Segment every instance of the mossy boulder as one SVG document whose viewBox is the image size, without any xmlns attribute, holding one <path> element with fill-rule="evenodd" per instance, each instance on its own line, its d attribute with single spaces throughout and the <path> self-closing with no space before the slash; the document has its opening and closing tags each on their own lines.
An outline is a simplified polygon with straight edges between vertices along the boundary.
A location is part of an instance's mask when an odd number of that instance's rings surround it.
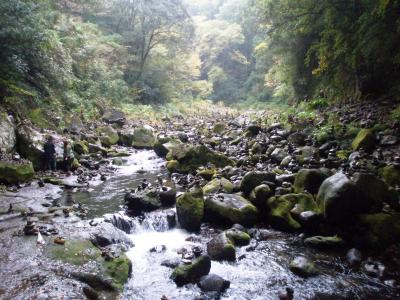
<svg viewBox="0 0 400 300">
<path fill-rule="evenodd" d="M 154 146 L 156 142 L 156 137 L 154 133 L 154 129 L 152 127 L 148 126 L 141 126 L 134 129 L 132 144 L 133 147 L 141 149 L 152 149 Z"/>
<path fill-rule="evenodd" d="M 131 274 L 132 270 L 132 265 L 130 260 L 125 254 L 121 254 L 119 257 L 115 258 L 110 261 L 104 261 L 102 264 L 106 274 L 111 277 L 113 282 L 113 286 L 120 291 L 122 291 L 124 285 L 128 280 Z"/>
<path fill-rule="evenodd" d="M 355 138 L 352 143 L 352 148 L 355 152 L 356 151 L 362 148 L 367 151 L 371 151 L 374 148 L 375 144 L 375 136 L 372 130 L 370 129 L 361 129 Z"/>
<path fill-rule="evenodd" d="M 236 252 L 235 247 L 232 241 L 227 236 L 224 232 L 217 235 L 210 240 L 207 244 L 207 252 L 209 256 L 210 256 L 212 260 L 221 261 L 235 261 L 236 259 Z"/>
<path fill-rule="evenodd" d="M 235 246 L 244 246 L 249 244 L 251 239 L 250 235 L 247 233 L 233 228 L 228 230 L 227 231 L 226 229 L 225 234 L 229 240 L 230 239 Z"/>
<path fill-rule="evenodd" d="M 119 140 L 119 136 L 117 131 L 113 128 L 110 126 L 106 126 L 102 127 L 99 127 L 97 130 L 100 136 L 99 136 L 101 143 L 104 147 L 110 147 L 117 144 Z"/>
<path fill-rule="evenodd" d="M 266 200 L 268 200 L 274 193 L 272 189 L 266 184 L 262 184 L 254 188 L 250 194 L 249 200 L 258 208 L 264 211 L 266 208 Z"/>
<path fill-rule="evenodd" d="M 129 212 L 135 215 L 141 214 L 143 212 L 153 211 L 158 209 L 162 206 L 158 191 L 155 189 L 145 189 L 143 190 L 127 193 L 124 198 L 126 206 L 128 207 Z"/>
<path fill-rule="evenodd" d="M 384 249 L 392 244 L 400 242 L 400 213 L 393 214 L 381 213 L 377 213 L 375 214 L 363 214 L 352 220 L 353 226 L 351 241 L 354 242 L 357 246 L 362 247 L 376 249 Z"/>
<path fill-rule="evenodd" d="M 206 196 L 205 201 L 205 216 L 209 221 L 214 223 L 233 224 L 237 223 L 242 225 L 249 226 L 254 225 L 258 220 L 258 209 L 250 202 L 241 196 L 237 194 L 213 194 Z"/>
<path fill-rule="evenodd" d="M 225 123 L 219 122 L 217 123 L 215 123 L 213 127 L 213 132 L 217 134 L 221 134 L 226 130 L 226 126 Z"/>
<path fill-rule="evenodd" d="M 296 155 L 295 157 L 298 162 L 302 164 L 310 160 L 315 157 L 318 157 L 319 150 L 317 148 L 310 146 L 304 146 L 300 148 L 299 149 L 300 154 Z"/>
<path fill-rule="evenodd" d="M 294 184 L 294 189 L 296 193 L 304 192 L 304 191 L 308 192 L 312 194 L 317 194 L 319 189 L 319 188 L 324 180 L 329 177 L 328 172 L 327 170 L 315 169 L 302 169 L 297 173 Z"/>
<path fill-rule="evenodd" d="M 166 167 L 167 169 L 170 173 L 174 173 L 179 171 L 180 164 L 179 163 L 177 160 L 171 160 L 166 163 Z"/>
<path fill-rule="evenodd" d="M 340 247 L 344 245 L 344 242 L 342 238 L 336 235 L 334 236 L 315 236 L 307 238 L 304 240 L 304 244 L 308 246 L 320 249 L 327 249 L 336 248 Z"/>
<path fill-rule="evenodd" d="M 400 166 L 394 165 L 389 165 L 379 170 L 379 173 L 381 177 L 389 186 L 393 186 L 400 185 Z"/>
<path fill-rule="evenodd" d="M 302 277 L 310 277 L 316 275 L 318 272 L 316 268 L 314 263 L 310 260 L 302 256 L 300 256 L 295 258 L 290 262 L 289 269 L 294 273 Z"/>
<path fill-rule="evenodd" d="M 223 178 L 216 178 L 211 181 L 204 186 L 203 189 L 204 194 L 215 193 L 221 192 L 226 193 L 232 193 L 234 189 L 234 185 L 227 179 L 222 177 Z"/>
<path fill-rule="evenodd" d="M 28 161 L 21 161 L 17 162 L 13 161 L 0 161 L 0 182 L 4 182 L 10 184 L 15 184 L 25 182 L 32 180 L 35 174 L 32 163 Z"/>
<path fill-rule="evenodd" d="M 249 195 L 254 188 L 264 183 L 265 182 L 273 182 L 273 184 L 276 180 L 276 174 L 272 172 L 266 172 L 252 171 L 247 173 L 246 173 L 242 180 L 241 179 L 240 187 L 241 191 L 246 195 Z"/>
<path fill-rule="evenodd" d="M 208 181 L 211 181 L 213 177 L 217 174 L 217 169 L 214 167 L 201 167 L 197 170 L 196 175 L 201 177 Z"/>
<path fill-rule="evenodd" d="M 210 163 L 218 167 L 224 167 L 230 165 L 235 165 L 234 161 L 223 154 L 212 150 L 203 145 L 198 145 L 196 146 L 192 146 L 180 147 L 180 149 L 175 148 L 168 153 L 167 157 L 168 161 L 173 159 L 179 161 L 179 172 L 184 173 L 188 173 L 196 171 L 199 167 L 204 166 Z"/>
<path fill-rule="evenodd" d="M 89 146 L 88 142 L 84 141 L 75 141 L 73 144 L 73 149 L 76 153 L 80 155 L 84 155 L 89 154 Z"/>
<path fill-rule="evenodd" d="M 185 193 L 178 198 L 176 202 L 177 217 L 180 224 L 182 228 L 191 231 L 195 231 L 199 229 L 204 216 L 204 204 L 203 193 L 201 189 L 196 189 Z"/>
<path fill-rule="evenodd" d="M 301 224 L 292 217 L 291 211 L 297 204 L 302 211 L 318 211 L 318 207 L 312 196 L 309 194 L 302 193 L 300 194 L 288 194 L 281 196 L 274 196 L 267 200 L 267 207 L 269 210 L 268 219 L 272 225 L 279 229 L 287 231 L 291 231 L 301 229 Z"/>
<path fill-rule="evenodd" d="M 184 144 L 178 139 L 167 137 L 163 137 L 165 138 L 158 138 L 154 145 L 154 150 L 158 156 L 163 157 L 165 158 L 167 155 L 173 148 L 182 146 Z"/>
<path fill-rule="evenodd" d="M 131 128 L 127 128 L 119 131 L 119 144 L 123 146 L 131 147 L 133 142 L 134 131 L 135 130 Z"/>
<path fill-rule="evenodd" d="M 211 260 L 209 256 L 203 255 L 194 260 L 191 264 L 182 264 L 175 268 L 171 276 L 171 278 L 178 286 L 182 286 L 186 284 L 198 282 L 202 276 L 208 275 L 210 271 L 211 267 Z"/>
</svg>

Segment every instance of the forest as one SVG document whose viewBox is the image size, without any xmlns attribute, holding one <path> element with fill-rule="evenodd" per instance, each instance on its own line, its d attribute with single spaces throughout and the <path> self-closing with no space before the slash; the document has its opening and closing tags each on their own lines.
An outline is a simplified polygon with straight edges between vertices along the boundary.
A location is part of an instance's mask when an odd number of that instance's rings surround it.
<svg viewBox="0 0 400 300">
<path fill-rule="evenodd" d="M 0 4 L 0 299 L 159 299 L 163 300 L 372 299 L 400 299 L 400 0 L 2 0 Z"/>
</svg>

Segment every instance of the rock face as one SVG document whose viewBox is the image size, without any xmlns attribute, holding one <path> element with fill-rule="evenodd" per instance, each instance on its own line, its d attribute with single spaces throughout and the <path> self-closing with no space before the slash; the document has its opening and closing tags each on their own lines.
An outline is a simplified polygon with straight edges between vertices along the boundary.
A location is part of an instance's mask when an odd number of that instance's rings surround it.
<svg viewBox="0 0 400 300">
<path fill-rule="evenodd" d="M 258 218 L 258 209 L 250 202 L 237 194 L 213 194 L 215 195 L 210 195 L 205 198 L 205 214 L 206 218 L 212 222 L 217 223 L 235 224 L 236 223 L 247 226 L 253 225 L 257 222 Z"/>
<path fill-rule="evenodd" d="M 319 169 L 301 169 L 297 174 L 295 179 L 294 186 L 295 192 L 298 193 L 305 191 L 306 191 L 312 194 L 317 194 L 320 186 L 322 183 L 328 176 L 327 172 Z"/>
<path fill-rule="evenodd" d="M 31 161 L 35 170 L 38 170 L 42 168 L 43 146 L 45 140 L 44 136 L 37 131 L 29 127 L 25 126 L 21 126 L 17 128 L 17 145 L 18 151 L 21 156 Z"/>
<path fill-rule="evenodd" d="M 132 142 L 132 146 L 136 148 L 143 149 L 149 149 L 153 148 L 156 142 L 156 138 L 154 134 L 154 130 L 152 127 L 148 126 L 142 126 L 134 129 L 133 137 Z"/>
<path fill-rule="evenodd" d="M 13 162 L 15 161 L 0 161 L 0 181 L 5 182 L 9 184 L 15 184 L 29 181 L 33 179 L 35 173 L 34 172 L 33 166 L 31 162 L 27 161 Z"/>
<path fill-rule="evenodd" d="M 179 163 L 175 166 L 179 172 L 186 173 L 193 172 L 197 170 L 200 166 L 204 166 L 209 163 L 213 164 L 217 167 L 224 167 L 230 165 L 235 165 L 235 162 L 223 154 L 209 149 L 203 145 L 199 145 L 197 146 L 191 146 L 175 148 L 171 149 L 170 153 L 168 153 L 167 158 L 169 160 L 175 160 Z"/>
<path fill-rule="evenodd" d="M 210 274 L 200 278 L 200 282 L 199 280 L 198 285 L 200 287 L 202 291 L 207 292 L 214 292 L 221 293 L 223 292 L 230 287 L 230 281 L 226 280 L 219 276 L 214 274 Z"/>
<path fill-rule="evenodd" d="M 178 198 L 176 203 L 176 207 L 178 220 L 181 226 L 185 229 L 191 231 L 195 231 L 199 229 L 204 216 L 204 203 L 203 194 L 200 189 L 195 191 L 185 193 Z"/>
<path fill-rule="evenodd" d="M 246 195 L 249 195 L 254 188 L 260 185 L 264 182 L 272 182 L 274 183 L 276 179 L 276 175 L 273 173 L 269 172 L 265 172 L 251 171 L 253 172 L 248 172 L 243 178 L 240 184 L 240 188 L 242 192 Z"/>
<path fill-rule="evenodd" d="M 373 130 L 367 129 L 361 129 L 354 140 L 353 139 L 352 146 L 353 150 L 356 151 L 362 148 L 367 151 L 371 151 L 374 147 L 375 143 L 375 136 L 372 131 Z"/>
<path fill-rule="evenodd" d="M 210 256 L 212 260 L 221 261 L 225 260 L 228 261 L 235 261 L 236 259 L 236 253 L 235 248 L 232 242 L 227 236 L 225 233 L 222 233 L 216 236 L 207 243 L 207 252 L 209 256 Z"/>
<path fill-rule="evenodd" d="M 103 121 L 109 124 L 117 124 L 121 126 L 126 122 L 125 114 L 121 111 L 114 109 L 109 109 L 105 111 L 102 117 Z"/>
<path fill-rule="evenodd" d="M 16 143 L 16 137 L 15 126 L 12 120 L 6 113 L 0 112 L 0 152 L 6 153 L 10 153 L 11 152 L 15 149 Z"/>
<path fill-rule="evenodd" d="M 204 255 L 196 259 L 190 264 L 186 265 L 187 264 L 182 264 L 175 268 L 171 276 L 171 278 L 178 286 L 182 286 L 186 284 L 199 282 L 200 278 L 209 274 L 211 267 L 211 260 L 209 256 Z"/>
<path fill-rule="evenodd" d="M 300 212 L 311 211 L 318 211 L 318 207 L 312 196 L 309 194 L 301 193 L 303 194 L 287 194 L 282 196 L 276 197 L 272 197 L 267 200 L 267 207 L 269 210 L 268 220 L 270 221 L 272 225 L 279 229 L 287 231 L 291 231 L 301 229 L 301 224 L 292 217 L 291 211 L 295 206 Z"/>
<path fill-rule="evenodd" d="M 208 183 L 203 187 L 203 190 L 205 194 L 222 192 L 227 193 L 232 193 L 234 189 L 234 185 L 228 180 L 227 179 L 222 177 L 223 178 L 217 179 L 219 178 L 214 179 Z"/>
<path fill-rule="evenodd" d="M 338 173 L 324 180 L 320 188 L 317 199 L 321 206 L 322 211 L 327 221 L 339 225 L 343 225 L 348 222 L 351 222 L 354 215 L 368 211 L 371 206 L 362 199 L 361 193 L 354 183 L 347 176 L 342 173 Z"/>
</svg>

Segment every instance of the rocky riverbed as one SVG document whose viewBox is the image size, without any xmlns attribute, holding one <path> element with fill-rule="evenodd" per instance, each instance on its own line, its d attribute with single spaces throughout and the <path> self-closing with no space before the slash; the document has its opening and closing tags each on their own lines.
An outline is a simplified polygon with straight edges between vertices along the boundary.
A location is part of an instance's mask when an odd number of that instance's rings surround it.
<svg viewBox="0 0 400 300">
<path fill-rule="evenodd" d="M 16 143 L 16 148 L 9 145 L 3 149 L 17 149 L 3 156 L 0 167 L 9 172 L 1 177 L 8 186 L 1 195 L 0 235 L 1 245 L 0 296 L 6 299 L 83 299 L 234 299 L 363 299 L 399 299 L 400 248 L 399 185 L 400 178 L 398 134 L 396 127 L 362 128 L 354 134 L 332 131 L 324 141 L 313 136 L 308 125 L 254 122 L 243 116 L 216 115 L 212 118 L 165 119 L 161 124 L 151 126 L 127 121 L 119 114 L 108 113 L 102 124 L 70 126 L 64 134 L 41 132 L 22 123 L 15 128 L 15 137 L 8 139 L 9 143 Z M 72 139 L 76 158 L 73 175 L 67 176 L 61 172 L 51 174 L 40 171 L 41 144 L 47 134 Z"/>
</svg>

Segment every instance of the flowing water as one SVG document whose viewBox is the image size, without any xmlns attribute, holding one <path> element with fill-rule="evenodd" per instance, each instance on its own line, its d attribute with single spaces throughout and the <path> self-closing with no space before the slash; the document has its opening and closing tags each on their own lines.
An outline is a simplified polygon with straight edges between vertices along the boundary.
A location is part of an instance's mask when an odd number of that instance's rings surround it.
<svg viewBox="0 0 400 300">
<path fill-rule="evenodd" d="M 253 249 L 246 251 L 246 247 L 237 248 L 237 262 L 212 262 L 211 272 L 231 281 L 231 287 L 219 298 L 237 300 L 276 299 L 279 292 L 288 287 L 294 288 L 296 299 L 396 299 L 398 294 L 378 280 L 351 270 L 344 261 L 343 254 L 320 252 L 304 247 L 297 236 L 277 232 L 270 230 L 270 238 L 253 245 Z M 170 278 L 173 269 L 161 265 L 164 260 L 177 260 L 182 259 L 181 248 L 190 249 L 197 245 L 204 249 L 211 236 L 220 230 L 204 225 L 198 234 L 191 234 L 179 228 L 169 230 L 167 220 L 167 213 L 175 209 L 169 209 L 146 213 L 144 217 L 133 218 L 133 224 L 130 236 L 135 245 L 127 254 L 133 265 L 132 276 L 126 285 L 122 297 L 124 299 L 160 299 L 164 295 L 170 300 L 203 299 L 215 299 L 202 294 L 198 286 L 190 285 L 178 288 Z M 91 217 L 98 217 L 104 214 L 121 211 L 125 191 L 134 188 L 145 178 L 155 183 L 158 175 L 167 176 L 162 167 L 163 161 L 157 157 L 153 151 L 136 151 L 129 157 L 112 178 L 104 182 L 96 182 L 88 192 L 65 192 L 64 201 L 82 202 L 90 208 Z M 290 260 L 299 255 L 303 255 L 315 261 L 320 272 L 318 276 L 306 279 L 294 275 L 288 268 Z"/>
</svg>

